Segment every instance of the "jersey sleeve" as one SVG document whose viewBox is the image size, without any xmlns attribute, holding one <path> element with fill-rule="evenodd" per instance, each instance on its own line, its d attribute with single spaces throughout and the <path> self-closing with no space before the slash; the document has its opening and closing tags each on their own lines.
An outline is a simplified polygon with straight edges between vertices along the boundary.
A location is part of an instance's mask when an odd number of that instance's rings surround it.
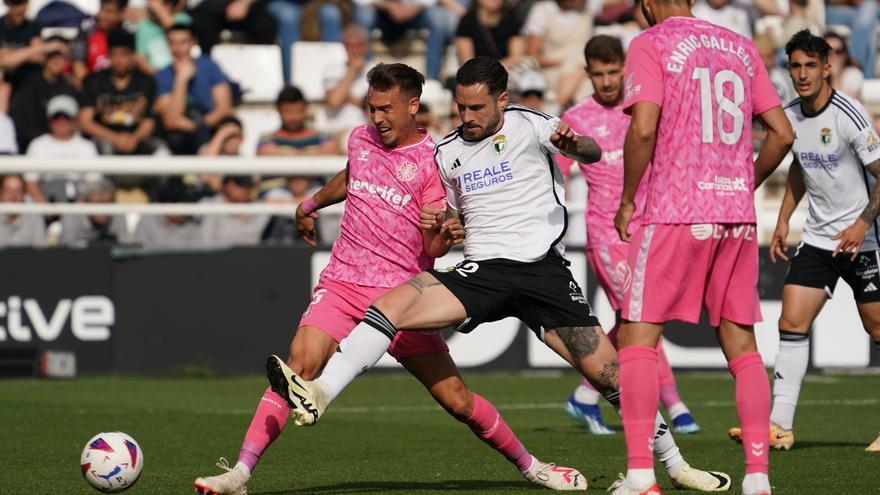
<svg viewBox="0 0 880 495">
<path fill-rule="evenodd" d="M 437 170 L 436 176 L 439 178 L 440 182 L 445 190 L 446 196 L 446 204 L 455 211 L 460 211 L 460 202 L 458 196 L 459 191 L 458 191 L 453 183 L 446 174 L 442 161 L 443 159 L 441 150 L 438 149 L 434 155 L 434 159 Z"/>
<path fill-rule="evenodd" d="M 664 96 L 664 78 L 659 54 L 651 41 L 647 36 L 642 35 L 635 38 L 631 43 L 626 59 L 624 74 L 625 86 L 624 111 L 630 113 L 633 105 L 640 102 L 650 102 L 662 107 Z"/>
<path fill-rule="evenodd" d="M 447 193 L 444 185 L 440 178 L 439 171 L 436 167 L 430 166 L 428 168 L 422 190 L 422 205 L 435 205 L 445 210 Z"/>
<path fill-rule="evenodd" d="M 781 105 L 781 101 L 774 87 L 766 69 L 762 63 L 756 63 L 756 72 L 753 81 L 753 115 L 759 115 L 773 108 Z"/>
<path fill-rule="evenodd" d="M 846 101 L 847 108 L 846 112 L 841 112 L 843 115 L 843 127 L 845 134 L 845 138 L 853 152 L 857 155 L 863 166 L 867 166 L 880 159 L 880 138 L 871 124 L 872 120 L 862 105 L 858 104 L 852 100 Z"/>
<path fill-rule="evenodd" d="M 557 154 L 561 152 L 551 141 L 550 137 L 555 133 L 560 120 L 559 118 L 520 106 L 519 108 L 525 110 L 517 113 L 522 115 L 526 121 L 530 124 L 534 131 L 536 136 L 542 147 L 552 154 Z"/>
</svg>

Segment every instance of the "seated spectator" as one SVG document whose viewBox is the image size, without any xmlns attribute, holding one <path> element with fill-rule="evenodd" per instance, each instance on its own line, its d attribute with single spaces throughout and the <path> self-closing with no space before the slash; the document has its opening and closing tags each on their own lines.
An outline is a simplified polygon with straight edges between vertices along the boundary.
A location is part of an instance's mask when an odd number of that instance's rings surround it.
<svg viewBox="0 0 880 495">
<path fill-rule="evenodd" d="M 47 244 L 45 223 L 41 215 L 27 215 L 5 214 L 0 219 L 0 247 L 11 246 L 32 246 Z M 24 187 L 24 182 L 20 176 L 15 175 L 0 176 L 0 203 L 24 203 L 25 192 Z"/>
<path fill-rule="evenodd" d="M 751 38 L 752 34 L 751 23 L 748 12 L 744 9 L 731 3 L 731 0 L 701 0 L 696 2 L 693 11 L 694 16 L 731 30 L 747 38 Z"/>
<path fill-rule="evenodd" d="M 277 28 L 275 20 L 267 11 L 267 0 L 188 0 L 187 5 L 193 20 L 193 29 L 203 53 L 207 55 L 218 41 L 220 33 L 225 29 L 244 32 L 248 42 L 259 44 L 275 44 Z"/>
<path fill-rule="evenodd" d="M 525 55 L 526 43 L 520 33 L 522 26 L 512 9 L 507 6 L 505 0 L 476 0 L 472 7 L 461 19 L 458 25 L 455 36 L 455 43 L 459 64 L 463 64 L 476 56 L 488 56 L 500 60 L 502 64 L 509 66 L 516 63 Z"/>
<path fill-rule="evenodd" d="M 377 27 L 381 30 L 386 43 L 392 43 L 400 39 L 410 29 L 428 29 L 426 61 L 426 76 L 431 79 L 439 80 L 440 76 L 442 60 L 445 49 L 453 36 L 460 17 L 465 14 L 466 8 L 456 0 L 355 0 L 356 16 L 359 24 L 370 30 Z"/>
<path fill-rule="evenodd" d="M 136 227 L 131 241 L 136 244 L 147 245 L 174 246 L 193 244 L 200 239 L 200 226 L 191 216 L 181 215 L 142 215 Z M 169 180 L 158 189 L 157 198 L 158 203 L 179 203 L 191 201 L 190 195 L 182 181 L 177 178 L 169 179 Z"/>
<path fill-rule="evenodd" d="M 50 132 L 32 140 L 27 150 L 26 156 L 36 158 L 91 158 L 98 155 L 94 143 L 82 137 L 78 132 L 76 119 L 78 108 L 75 98 L 67 95 L 60 95 L 52 98 L 47 105 Z M 70 172 L 68 173 L 51 173 L 45 174 L 29 173 L 25 174 L 28 194 L 37 202 L 66 202 L 75 201 L 78 196 L 77 187 L 83 176 L 80 172 Z M 101 178 L 99 174 L 89 174 L 85 177 L 93 179 Z"/>
<path fill-rule="evenodd" d="M 344 29 L 342 37 L 342 41 L 348 58 L 344 64 L 327 66 L 323 75 L 323 82 L 325 90 L 325 103 L 328 121 L 324 129 L 328 132 L 337 133 L 346 132 L 367 120 L 364 111 L 365 102 L 368 86 L 365 74 L 376 64 L 370 58 L 370 32 L 362 26 L 353 23 Z"/>
<path fill-rule="evenodd" d="M 10 117 L 4 112 L 0 112 L 0 156 L 9 155 L 15 155 L 19 153 L 14 124 Z"/>
<path fill-rule="evenodd" d="M 777 93 L 783 103 L 787 103 L 797 97 L 795 90 L 791 81 L 791 77 L 787 70 L 776 63 L 777 58 L 777 49 L 771 38 L 765 35 L 755 37 L 755 44 L 762 59 L 762 62 Z"/>
<path fill-rule="evenodd" d="M 61 244 L 85 244 L 111 242 L 125 242 L 127 238 L 124 217 L 120 215 L 115 216 L 101 215 L 84 215 L 68 214 L 61 217 L 62 230 L 60 240 Z M 88 180 L 82 183 L 79 201 L 87 203 L 114 203 L 115 188 L 109 180 L 103 178 L 98 180 Z"/>
<path fill-rule="evenodd" d="M 176 11 L 178 3 L 176 0 L 147 0 L 147 17 L 137 24 L 136 37 L 136 48 L 139 68 L 149 74 L 153 74 L 171 64 L 172 58 L 165 31 L 176 24 L 192 24 L 192 19 L 187 13 Z"/>
<path fill-rule="evenodd" d="M 261 137 L 258 144 L 257 155 L 316 155 L 337 154 L 341 153 L 338 142 L 335 137 L 319 133 L 315 130 L 305 125 L 308 114 L 308 105 L 301 91 L 295 87 L 287 86 L 280 92 L 276 101 L 276 105 L 282 124 L 281 129 Z"/>
<path fill-rule="evenodd" d="M 123 28 L 123 16 L 129 0 L 100 0 L 100 6 L 96 16 L 85 19 L 80 28 L 79 34 L 71 45 L 71 50 L 73 62 L 73 79 L 80 88 L 83 81 L 90 74 L 108 68 L 110 64 L 109 55 L 109 34 Z"/>
<path fill-rule="evenodd" d="M 270 189 L 262 196 L 264 203 L 289 203 L 291 207 L 291 214 L 287 216 L 276 215 L 272 217 L 265 231 L 264 240 L 270 243 L 297 243 L 299 239 L 296 228 L 295 209 L 299 204 L 310 197 L 320 189 L 320 184 L 312 178 L 305 176 L 291 176 L 285 178 L 281 186 Z M 320 233 L 322 225 L 320 221 L 316 228 Z"/>
<path fill-rule="evenodd" d="M 268 215 L 240 215 L 228 214 L 226 215 L 205 215 L 201 222 L 200 237 L 201 241 L 208 243 L 251 245 L 259 244 L 270 218 Z M 205 198 L 200 202 L 209 203 L 220 203 L 246 204 L 253 202 L 254 182 L 252 176 L 226 176 L 223 180 L 222 194 L 209 198 Z"/>
<path fill-rule="evenodd" d="M 155 153 L 162 143 L 154 135 L 156 127 L 151 111 L 155 98 L 155 85 L 153 78 L 135 69 L 134 35 L 124 30 L 118 30 L 111 33 L 108 39 L 110 68 L 94 73 L 86 79 L 81 100 L 82 108 L 79 115 L 81 129 L 95 141 L 101 155 L 145 155 Z"/>
<path fill-rule="evenodd" d="M 39 36 L 39 27 L 26 17 L 28 6 L 28 0 L 3 0 L 7 10 L 0 20 L 0 67 L 3 71 L 3 79 L 13 85 L 13 90 L 18 89 L 25 75 L 32 70 L 38 70 L 39 66 L 45 59 L 45 54 L 60 50 L 62 45 L 67 45 L 62 41 L 54 41 L 46 44 Z"/>
<path fill-rule="evenodd" d="M 200 150 L 199 154 L 203 156 L 240 156 L 240 149 L 243 139 L 243 129 L 241 121 L 233 116 L 228 116 L 219 123 L 210 141 Z"/>
<path fill-rule="evenodd" d="M 527 55 L 538 61 L 541 71 L 547 82 L 548 92 L 552 94 L 554 99 L 560 96 L 565 100 L 580 100 L 581 93 L 587 90 L 589 86 L 584 75 L 582 50 L 591 36 L 594 16 L 602 6 L 601 2 L 582 0 L 541 0 L 534 4 L 524 24 L 523 33 L 527 38 Z M 571 86 L 565 79 L 581 80 L 580 89 L 573 91 L 561 91 L 563 86 Z M 564 105 L 568 101 L 556 101 L 560 105 Z"/>
<path fill-rule="evenodd" d="M 157 93 L 155 108 L 160 117 L 168 146 L 174 154 L 194 154 L 209 138 L 211 129 L 232 112 L 232 98 L 230 85 L 226 76 L 215 62 L 204 54 L 193 60 L 191 52 L 196 43 L 191 26 L 176 24 L 166 32 L 173 60 L 172 64 L 156 73 L 155 78 Z"/>
<path fill-rule="evenodd" d="M 824 14 L 824 4 L 823 0 L 788 0 L 788 14 L 784 16 L 781 35 L 776 41 L 781 44 L 782 40 L 789 40 L 796 33 L 804 29 L 807 29 L 816 34 L 823 32 L 825 23 Z"/>
<path fill-rule="evenodd" d="M 852 57 L 861 67 L 864 73 L 870 78 L 876 77 L 876 62 L 878 51 L 876 36 L 878 25 L 878 0 L 826 0 L 826 25 L 845 25 L 851 30 L 848 46 L 848 50 Z"/>
<path fill-rule="evenodd" d="M 864 74 L 856 61 L 850 54 L 844 38 L 836 33 L 832 32 L 828 32 L 823 37 L 830 46 L 830 50 L 828 56 L 828 61 L 831 67 L 831 86 L 835 89 L 857 99 L 861 97 L 861 92 L 864 79 Z"/>
<path fill-rule="evenodd" d="M 342 42 L 343 16 L 340 6 L 343 2 L 336 3 L 332 1 L 316 0 L 270 0 L 267 7 L 268 11 L 275 19 L 279 33 L 282 61 L 283 76 L 285 82 L 291 80 L 291 46 L 301 39 L 302 12 L 308 6 L 317 6 L 317 18 L 320 30 L 320 40 L 328 42 Z"/>
<path fill-rule="evenodd" d="M 530 71 L 523 74 L 518 81 L 514 101 L 521 105 L 538 110 L 543 110 L 544 102 L 544 96 L 547 88 L 547 84 L 540 72 Z"/>
<path fill-rule="evenodd" d="M 10 104 L 9 115 L 15 121 L 19 150 L 26 150 L 33 139 L 48 132 L 49 126 L 46 111 L 46 104 L 53 97 L 57 95 L 65 95 L 76 96 L 76 91 L 69 81 L 66 74 L 69 63 L 69 49 L 63 39 L 53 37 L 46 41 L 58 50 L 47 53 L 45 62 L 40 70 L 31 72 L 27 75 L 19 88 L 13 92 Z"/>
</svg>

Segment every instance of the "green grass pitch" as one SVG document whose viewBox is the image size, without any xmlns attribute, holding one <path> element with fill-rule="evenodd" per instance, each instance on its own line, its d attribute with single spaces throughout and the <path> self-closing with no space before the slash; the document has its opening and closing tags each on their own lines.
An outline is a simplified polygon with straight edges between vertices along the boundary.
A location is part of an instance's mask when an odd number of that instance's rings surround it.
<svg viewBox="0 0 880 495">
<path fill-rule="evenodd" d="M 130 494 L 192 494 L 191 482 L 198 476 L 217 473 L 214 463 L 220 455 L 234 461 L 253 409 L 266 384 L 261 376 L 210 379 L 93 377 L 69 381 L 5 380 L 0 383 L 0 494 L 95 494 L 80 477 L 79 454 L 86 440 L 99 431 L 117 429 L 131 434 L 143 447 L 146 465 L 143 475 Z M 290 426 L 265 455 L 249 486 L 251 494 L 345 494 L 366 493 L 417 494 L 482 493 L 539 493 L 500 456 L 473 437 L 469 430 L 439 409 L 416 381 L 403 373 L 372 373 L 356 381 L 329 410 L 319 425 L 308 429 Z M 880 431 L 880 375 L 810 375 L 803 390 L 796 425 L 796 448 L 790 452 L 771 452 L 771 477 L 775 494 L 880 494 L 880 453 L 870 454 L 862 450 Z M 591 437 L 563 413 L 561 406 L 579 380 L 572 374 L 465 374 L 471 388 L 494 402 L 530 451 L 541 459 L 581 469 L 589 479 L 592 491 L 602 493 L 625 467 L 623 436 Z M 698 435 L 677 437 L 680 447 L 692 465 L 726 471 L 735 478 L 733 493 L 738 493 L 742 474 L 741 448 L 726 438 L 726 429 L 736 423 L 731 377 L 725 373 L 678 373 L 680 391 L 704 430 Z M 668 480 L 659 470 L 661 487 L 674 494 Z M 617 428 L 619 421 L 607 407 L 604 416 Z"/>
</svg>

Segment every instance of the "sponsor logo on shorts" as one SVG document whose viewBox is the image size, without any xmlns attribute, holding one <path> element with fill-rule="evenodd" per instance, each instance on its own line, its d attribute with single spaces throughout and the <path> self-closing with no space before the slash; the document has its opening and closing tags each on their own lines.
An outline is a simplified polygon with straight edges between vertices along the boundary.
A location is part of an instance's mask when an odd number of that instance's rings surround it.
<svg viewBox="0 0 880 495">
<path fill-rule="evenodd" d="M 742 177 L 729 177 L 718 175 L 716 175 L 712 181 L 699 181 L 697 184 L 699 190 L 704 191 L 713 191 L 719 195 L 730 195 L 741 192 L 749 192 L 749 189 L 746 184 L 746 179 Z"/>
<path fill-rule="evenodd" d="M 620 261 L 615 268 L 615 274 L 617 279 L 620 283 L 621 288 L 621 292 L 624 294 L 629 291 L 632 281 L 632 271 L 630 266 L 627 261 Z"/>
<path fill-rule="evenodd" d="M 697 240 L 702 241 L 712 239 L 734 238 L 735 239 L 742 238 L 747 241 L 754 241 L 756 238 L 756 229 L 754 225 L 738 225 L 731 227 L 719 224 L 692 224 L 690 228 L 692 236 Z"/>
<path fill-rule="evenodd" d="M 415 178 L 417 170 L 416 164 L 410 161 L 405 161 L 398 166 L 396 173 L 397 178 L 402 182 L 409 182 Z"/>
<path fill-rule="evenodd" d="M 572 280 L 569 283 L 569 294 L 572 301 L 582 304 L 587 304 L 587 301 L 580 288 L 576 282 Z M 590 314 L 592 315 L 592 311 Z"/>
<path fill-rule="evenodd" d="M 312 308 L 317 304 L 323 299 L 324 295 L 328 290 L 326 289 L 318 289 L 313 293 L 311 301 L 309 305 L 306 309 L 301 318 L 309 318 L 312 313 Z"/>
<path fill-rule="evenodd" d="M 869 253 L 861 253 L 857 259 L 857 265 L 855 271 L 856 275 L 863 280 L 868 280 L 877 276 L 880 271 L 880 266 L 877 265 L 873 252 Z"/>
</svg>

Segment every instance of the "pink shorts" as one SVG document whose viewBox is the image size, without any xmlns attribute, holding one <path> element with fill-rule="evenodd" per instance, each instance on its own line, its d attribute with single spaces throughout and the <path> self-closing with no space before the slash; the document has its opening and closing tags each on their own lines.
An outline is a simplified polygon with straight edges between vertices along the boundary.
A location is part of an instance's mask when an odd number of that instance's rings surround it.
<svg viewBox="0 0 880 495">
<path fill-rule="evenodd" d="M 596 276 L 612 307 L 616 312 L 621 309 L 625 293 L 629 291 L 632 280 L 632 273 L 628 260 L 629 244 L 617 244 L 587 249 L 587 261 Z"/>
<path fill-rule="evenodd" d="M 322 279 L 314 289 L 311 303 L 302 315 L 299 326 L 312 326 L 321 330 L 338 343 L 347 336 L 362 319 L 364 314 L 371 304 L 391 289 L 385 288 L 362 286 L 340 281 Z M 398 360 L 408 357 L 430 354 L 437 352 L 449 352 L 441 332 L 400 331 L 396 335 L 387 353 Z"/>
<path fill-rule="evenodd" d="M 712 327 L 718 327 L 722 319 L 743 325 L 751 325 L 762 320 L 757 288 L 758 276 L 758 244 L 755 224 L 652 224 L 640 227 L 632 239 L 629 262 L 633 270 L 631 290 L 625 295 L 622 314 L 624 319 L 638 322 L 663 323 L 674 319 L 698 324 L 701 308 L 706 308 Z"/>
</svg>

